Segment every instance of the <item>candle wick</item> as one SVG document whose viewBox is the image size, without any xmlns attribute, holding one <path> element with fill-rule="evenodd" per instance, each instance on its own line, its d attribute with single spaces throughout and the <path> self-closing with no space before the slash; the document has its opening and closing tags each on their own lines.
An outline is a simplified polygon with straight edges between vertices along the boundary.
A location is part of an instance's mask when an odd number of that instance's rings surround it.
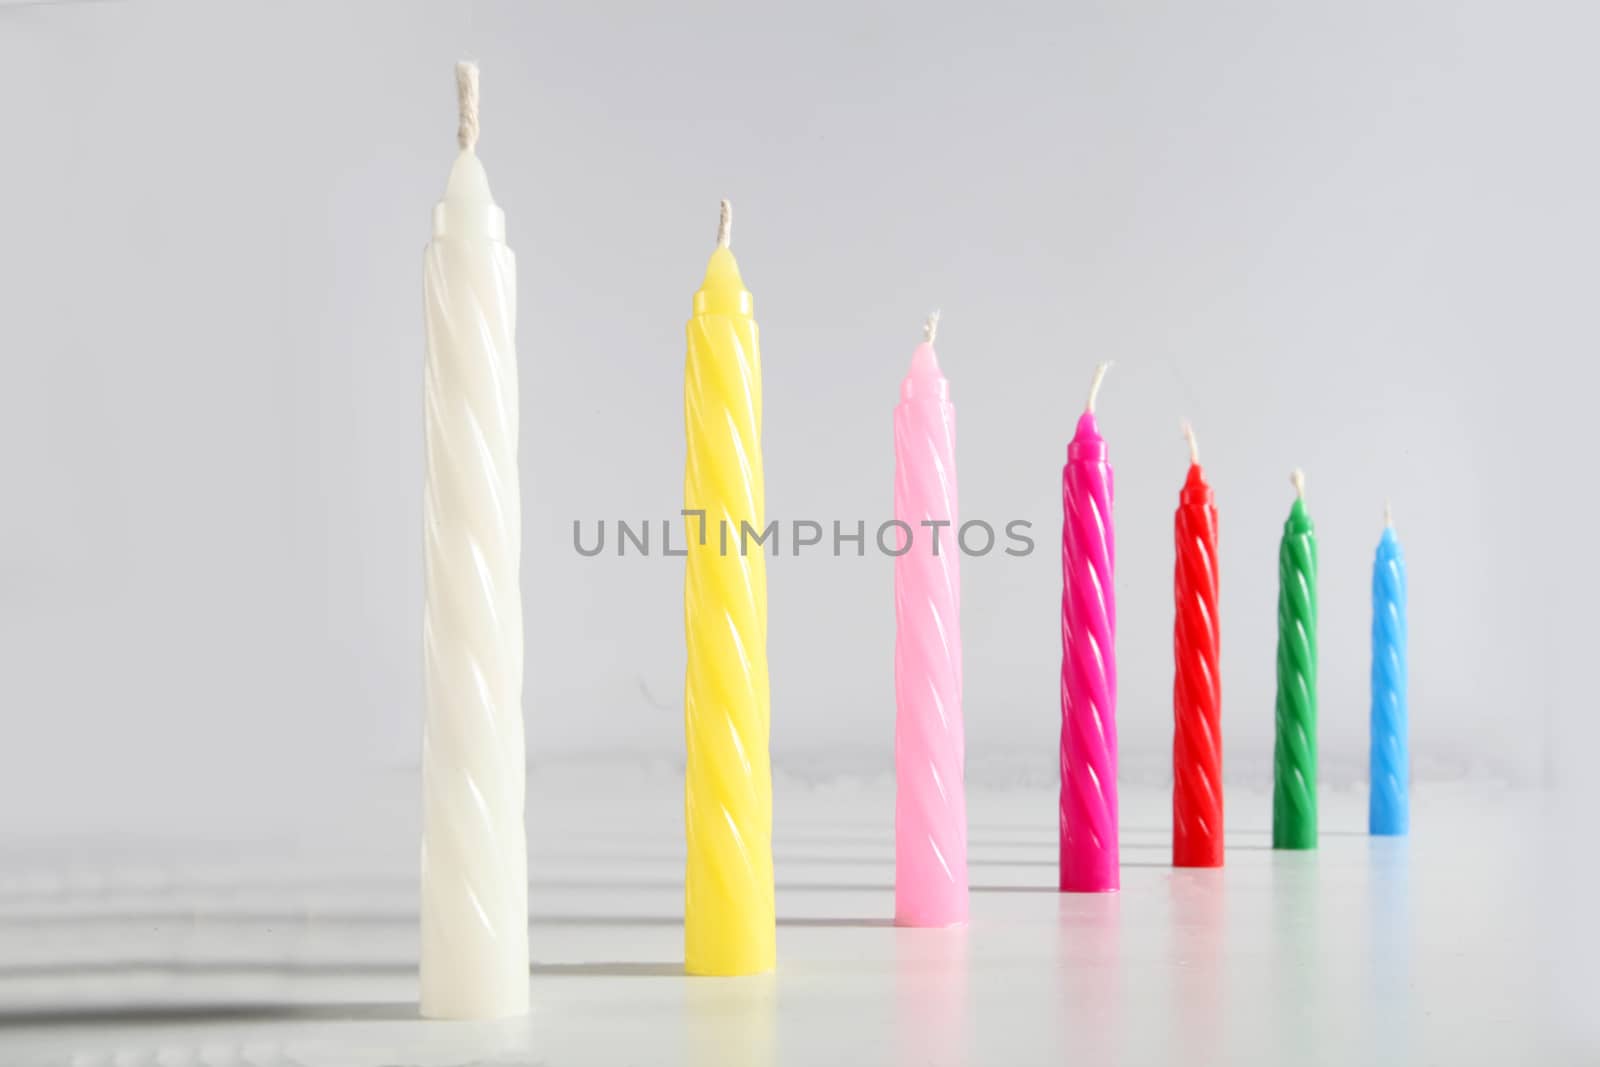
<svg viewBox="0 0 1600 1067">
<path fill-rule="evenodd" d="M 720 200 L 720 216 L 716 242 L 718 247 L 726 248 L 730 247 L 731 240 L 732 208 L 731 200 Z"/>
<path fill-rule="evenodd" d="M 1384 513 L 1385 527 L 1393 527 L 1393 518 L 1391 501 L 1387 497 L 1385 501 Z"/>
<path fill-rule="evenodd" d="M 940 310 L 936 309 L 927 317 L 924 326 L 924 342 L 931 345 L 935 342 L 941 315 Z"/>
<path fill-rule="evenodd" d="M 1295 489 L 1298 497 L 1303 500 L 1305 496 L 1305 473 L 1300 469 L 1297 468 L 1291 472 L 1291 482 Z"/>
<path fill-rule="evenodd" d="M 1199 465 L 1199 460 L 1197 440 L 1191 423 L 1186 418 L 1182 423 L 1182 431 L 1188 444 L 1192 465 Z"/>
<path fill-rule="evenodd" d="M 1085 410 L 1090 414 L 1094 414 L 1097 397 L 1103 381 L 1111 365 L 1111 361 L 1104 361 L 1097 366 L 1091 385 Z"/>
<path fill-rule="evenodd" d="M 479 135 L 479 69 L 475 63 L 468 61 L 457 62 L 455 70 L 458 96 L 458 147 L 464 151 L 474 151 Z"/>
</svg>

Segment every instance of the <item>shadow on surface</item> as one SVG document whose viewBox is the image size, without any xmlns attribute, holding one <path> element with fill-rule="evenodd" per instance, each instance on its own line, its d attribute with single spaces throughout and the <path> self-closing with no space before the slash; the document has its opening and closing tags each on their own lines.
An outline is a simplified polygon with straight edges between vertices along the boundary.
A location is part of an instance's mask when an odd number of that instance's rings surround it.
<svg viewBox="0 0 1600 1067">
<path fill-rule="evenodd" d="M 1059 865 L 1058 859 L 1001 863 L 984 863 L 969 860 L 969 866 L 1028 867 L 1038 867 L 1052 869 L 1058 869 Z M 1166 868 L 1171 866 L 1170 862 L 1154 860 L 1132 859 L 1122 859 L 1118 865 L 1123 868 Z"/>
<path fill-rule="evenodd" d="M 630 928 L 680 926 L 683 920 L 681 916 L 599 915 L 567 915 L 534 915 L 530 917 L 530 926 L 608 926 Z"/>
<path fill-rule="evenodd" d="M 894 855 L 891 847 L 877 855 L 843 856 L 835 854 L 801 854 L 785 852 L 780 849 L 774 849 L 774 861 L 781 865 L 827 866 L 872 866 L 876 865 L 891 866 L 894 862 Z"/>
<path fill-rule="evenodd" d="M 116 962 L 47 963 L 0 966 L 0 979 L 18 979 L 110 977 L 154 974 L 187 977 L 257 975 L 286 977 L 345 976 L 397 976 L 415 973 L 415 961 L 341 961 L 307 962 L 129 960 Z M 105 1015 L 108 1022 L 120 1021 L 114 1013 L 125 1010 L 138 1017 L 170 1021 L 162 1012 L 189 1012 L 197 1015 L 239 1013 L 239 1017 L 279 1017 L 292 1011 L 331 1017 L 348 1008 L 352 1017 L 381 1018 L 377 1013 L 388 1005 L 374 1004 L 365 1006 L 267 1003 L 263 1004 L 210 1004 L 88 1009 Z M 607 962 L 585 963 L 532 963 L 530 972 L 536 975 L 652 976 L 682 976 L 682 963 Z M 575 925 L 591 923 L 617 925 L 677 925 L 682 921 L 675 918 L 599 916 L 595 918 L 568 916 L 558 917 Z M 0 1008 L 0 1025 L 19 1019 L 44 1022 L 53 1018 L 49 1009 L 39 1012 Z M 415 1007 L 407 1009 L 414 1017 Z"/>
<path fill-rule="evenodd" d="M 194 976 L 255 975 L 294 977 L 305 976 L 382 976 L 410 974 L 416 970 L 416 961 L 225 961 L 124 960 L 114 961 L 49 962 L 0 966 L 0 980 L 147 975 Z M 319 1006 L 305 1005 L 309 1009 Z"/>
<path fill-rule="evenodd" d="M 0 912 L 0 927 L 21 925 L 30 927 L 135 924 L 159 930 L 165 925 L 191 930 L 204 925 L 241 925 L 294 930 L 318 924 L 361 927 L 415 924 L 418 920 L 416 911 L 273 911 L 251 910 L 206 912 L 198 908 L 176 908 L 101 912 Z"/>
<path fill-rule="evenodd" d="M 223 1003 L 83 1006 L 79 1007 L 51 1007 L 34 1010 L 18 1009 L 0 1009 L 0 1029 L 151 1025 L 189 1025 L 226 1024 L 265 1021 L 387 1021 L 419 1019 L 417 1005 L 410 1003 L 297 1003 L 260 1002 L 256 1003 Z"/>
<path fill-rule="evenodd" d="M 1005 867 L 1056 867 L 1059 861 L 1055 858 L 1045 859 L 1010 859 L 976 858 L 969 856 L 968 863 L 970 867 L 982 866 Z"/>
<path fill-rule="evenodd" d="M 535 963 L 531 967 L 531 973 L 536 976 L 646 977 L 685 977 L 685 972 L 683 963 L 615 962 L 572 963 Z"/>
<path fill-rule="evenodd" d="M 977 893 L 1060 893 L 1057 887 L 1050 885 L 971 885 L 968 892 Z"/>
<path fill-rule="evenodd" d="M 849 883 L 803 883 L 799 884 L 778 882 L 775 890 L 780 893 L 791 892 L 863 892 L 872 893 L 893 892 L 893 884 Z"/>
<path fill-rule="evenodd" d="M 680 916 L 556 915 L 532 917 L 532 925 L 638 927 L 680 927 L 684 919 Z M 777 926 L 818 928 L 837 927 L 888 927 L 894 925 L 890 919 L 843 917 L 780 917 L 776 919 Z"/>
<path fill-rule="evenodd" d="M 532 890 L 569 890 L 591 892 L 622 891 L 656 891 L 682 893 L 683 880 L 631 881 L 625 878 L 614 880 L 542 880 L 529 883 Z M 880 892 L 893 887 L 879 884 L 865 883 L 815 883 L 778 881 L 774 887 L 779 892 Z"/>
</svg>

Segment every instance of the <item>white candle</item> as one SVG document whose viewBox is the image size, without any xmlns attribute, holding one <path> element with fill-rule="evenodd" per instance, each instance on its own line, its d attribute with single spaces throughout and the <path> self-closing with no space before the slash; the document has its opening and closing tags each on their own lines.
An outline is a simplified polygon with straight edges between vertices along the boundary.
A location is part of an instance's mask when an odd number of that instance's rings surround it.
<svg viewBox="0 0 1600 1067">
<path fill-rule="evenodd" d="M 523 636 L 519 580 L 518 376 L 514 340 L 516 297 L 514 255 L 504 241 L 505 222 L 475 151 L 478 130 L 476 66 L 464 63 L 456 67 L 461 106 L 460 149 L 442 201 L 435 207 L 425 270 L 426 367 L 425 602 L 424 631 L 425 726 L 423 756 L 424 823 L 421 871 L 420 1011 L 427 1017 L 455 1019 L 504 1017 L 528 1011 L 529 983 L 524 739 L 522 713 Z"/>
</svg>

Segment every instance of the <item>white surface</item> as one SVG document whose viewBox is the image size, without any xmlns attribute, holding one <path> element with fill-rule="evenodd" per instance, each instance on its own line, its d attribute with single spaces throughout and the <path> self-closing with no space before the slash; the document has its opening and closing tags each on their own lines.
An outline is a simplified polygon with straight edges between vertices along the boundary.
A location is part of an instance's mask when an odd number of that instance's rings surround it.
<svg viewBox="0 0 1600 1067">
<path fill-rule="evenodd" d="M 0 830 L 36 830 L 32 796 L 56 795 L 51 822 L 80 832 L 252 822 L 346 801 L 351 766 L 415 763 L 420 732 L 421 493 L 419 257 L 456 120 L 451 65 L 466 55 L 483 65 L 484 152 L 520 254 L 529 735 L 532 754 L 682 753 L 682 560 L 575 556 L 570 522 L 676 515 L 681 500 L 683 330 L 720 196 L 738 201 L 740 255 L 763 328 L 769 514 L 782 519 L 886 519 L 893 489 L 890 419 L 905 355 L 930 307 L 943 307 L 940 354 L 957 406 L 966 515 L 1034 520 L 1040 547 L 1026 561 L 995 554 L 963 568 L 969 772 L 975 782 L 1049 781 L 1057 729 L 1060 463 L 1092 364 L 1117 359 L 1100 405 L 1117 472 L 1124 776 L 1159 782 L 1170 750 L 1171 520 L 1186 459 L 1178 419 L 1193 418 L 1220 503 L 1228 773 L 1261 782 L 1270 763 L 1276 541 L 1289 502 L 1288 469 L 1304 466 L 1322 545 L 1323 778 L 1349 785 L 1365 772 L 1370 560 L 1389 497 L 1411 562 L 1414 750 L 1420 777 L 1540 779 L 1552 710 L 1584 707 L 1589 548 L 1597 502 L 1577 464 L 1594 451 L 1593 249 L 1600 244 L 1600 140 L 1592 137 L 1600 6 L 1563 0 L 1024 2 L 603 3 L 143 0 L 14 8 L 0 12 L 0 204 L 5 204 L 0 416 L 7 521 L 0 523 L 4 701 L 21 741 L 0 746 Z M 891 764 L 892 563 L 783 555 L 770 563 L 774 753 L 780 768 L 875 773 Z M 67 772 L 114 794 L 56 788 Z"/>
<path fill-rule="evenodd" d="M 1220 872 L 1170 870 L 1166 795 L 1131 790 L 1124 805 L 1124 890 L 1117 896 L 1063 896 L 1055 892 L 1054 796 L 1044 792 L 972 791 L 972 922 L 967 930 L 927 931 L 892 928 L 892 791 L 887 786 L 777 787 L 778 973 L 744 981 L 681 977 L 681 846 L 676 775 L 638 772 L 534 778 L 532 811 L 560 811 L 570 828 L 532 837 L 533 1014 L 517 1023 L 446 1024 L 417 1021 L 415 839 L 393 817 L 353 848 L 333 848 L 345 827 L 291 847 L 133 845 L 7 850 L 0 906 L 0 1063 L 409 1065 L 414 1064 L 1051 1064 L 1432 1064 L 1589 1063 L 1548 1005 L 1556 983 L 1542 921 L 1555 918 L 1525 903 L 1535 845 L 1526 832 L 1543 802 L 1531 794 L 1434 789 L 1418 795 L 1413 840 L 1371 840 L 1362 833 L 1363 796 L 1325 792 L 1323 849 L 1313 855 L 1270 852 L 1265 794 L 1230 793 L 1228 867 Z M 596 803 L 593 780 L 626 779 L 628 802 Z M 399 801 L 414 782 L 371 789 L 375 808 Z"/>
</svg>

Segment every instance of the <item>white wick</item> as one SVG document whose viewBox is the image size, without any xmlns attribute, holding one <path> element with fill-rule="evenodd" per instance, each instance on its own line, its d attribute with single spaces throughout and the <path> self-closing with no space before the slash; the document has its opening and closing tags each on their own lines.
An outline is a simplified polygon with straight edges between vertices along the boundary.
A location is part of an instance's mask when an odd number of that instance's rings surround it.
<svg viewBox="0 0 1600 1067">
<path fill-rule="evenodd" d="M 935 309 L 927 318 L 924 325 L 924 342 L 931 345 L 935 342 L 941 314 L 939 310 Z"/>
<path fill-rule="evenodd" d="M 716 242 L 718 247 L 726 248 L 730 246 L 731 239 L 732 209 L 731 201 L 725 199 L 720 201 L 720 215 Z"/>
<path fill-rule="evenodd" d="M 1096 369 L 1091 385 L 1085 410 L 1090 414 L 1094 414 L 1097 397 L 1103 381 L 1111 365 L 1110 360 L 1099 364 Z"/>
<path fill-rule="evenodd" d="M 1291 482 L 1295 489 L 1298 497 L 1303 500 L 1305 495 L 1305 473 L 1300 469 L 1297 468 L 1292 471 L 1290 478 Z"/>
<path fill-rule="evenodd" d="M 1197 441 L 1191 424 L 1186 418 L 1182 423 L 1182 432 L 1188 444 L 1192 464 L 1198 465 L 1199 461 Z"/>
<path fill-rule="evenodd" d="M 474 150 L 479 136 L 479 69 L 475 63 L 468 61 L 457 62 L 455 70 L 458 95 L 458 146 L 465 151 Z"/>
<path fill-rule="evenodd" d="M 1393 519 L 1391 501 L 1386 497 L 1384 509 L 1384 519 L 1386 527 L 1393 527 Z"/>
</svg>

